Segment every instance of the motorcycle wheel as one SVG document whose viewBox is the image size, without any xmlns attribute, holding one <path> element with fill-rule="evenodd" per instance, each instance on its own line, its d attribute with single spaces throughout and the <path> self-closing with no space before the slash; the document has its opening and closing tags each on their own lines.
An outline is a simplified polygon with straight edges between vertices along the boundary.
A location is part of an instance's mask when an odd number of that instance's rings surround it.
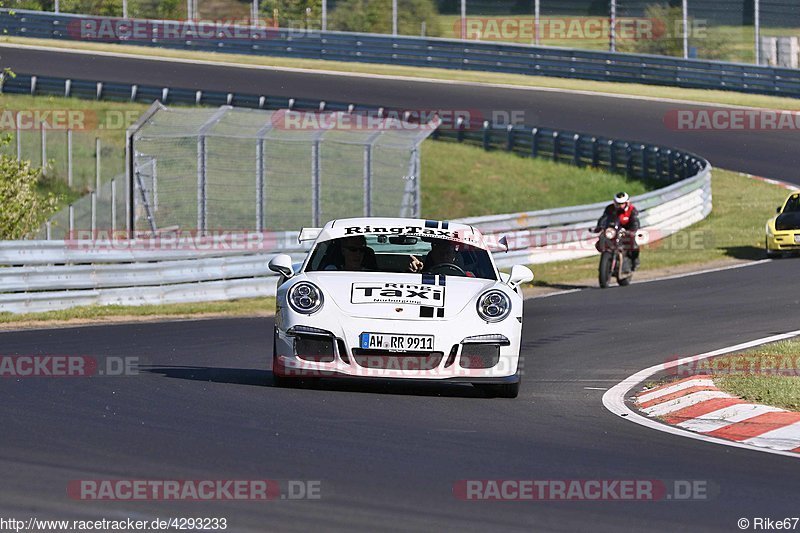
<svg viewBox="0 0 800 533">
<path fill-rule="evenodd" d="M 612 274 L 612 267 L 613 257 L 610 252 L 602 252 L 599 265 L 599 282 L 600 288 L 607 288 Z"/>
<path fill-rule="evenodd" d="M 632 261 L 628 256 L 623 256 L 620 270 L 623 272 L 628 268 L 629 273 L 626 277 L 622 277 L 618 276 L 617 281 L 619 286 L 623 287 L 627 286 L 631 283 L 633 274 L 632 270 L 630 270 L 632 266 Z"/>
</svg>

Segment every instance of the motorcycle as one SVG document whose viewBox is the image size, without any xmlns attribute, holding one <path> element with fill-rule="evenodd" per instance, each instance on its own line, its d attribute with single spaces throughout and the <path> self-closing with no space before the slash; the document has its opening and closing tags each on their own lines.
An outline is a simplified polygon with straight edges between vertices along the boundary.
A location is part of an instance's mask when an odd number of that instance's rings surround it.
<svg viewBox="0 0 800 533">
<path fill-rule="evenodd" d="M 633 274 L 633 262 L 628 253 L 631 247 L 631 241 L 638 236 L 631 237 L 629 232 L 618 224 L 608 226 L 604 229 L 594 228 L 601 232 L 595 248 L 601 253 L 599 265 L 599 284 L 601 288 L 607 288 L 612 277 L 616 278 L 618 286 L 627 286 L 631 283 Z"/>
</svg>

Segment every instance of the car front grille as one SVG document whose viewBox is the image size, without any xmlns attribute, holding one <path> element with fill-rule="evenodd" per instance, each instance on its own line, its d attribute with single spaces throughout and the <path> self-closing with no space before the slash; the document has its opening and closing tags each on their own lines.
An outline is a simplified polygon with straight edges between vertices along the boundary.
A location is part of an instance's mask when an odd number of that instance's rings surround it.
<svg viewBox="0 0 800 533">
<path fill-rule="evenodd" d="M 355 348 L 352 350 L 353 358 L 358 365 L 365 368 L 396 370 L 421 371 L 432 370 L 438 367 L 443 358 L 443 352 L 393 352 L 385 350 L 374 350 Z"/>
</svg>

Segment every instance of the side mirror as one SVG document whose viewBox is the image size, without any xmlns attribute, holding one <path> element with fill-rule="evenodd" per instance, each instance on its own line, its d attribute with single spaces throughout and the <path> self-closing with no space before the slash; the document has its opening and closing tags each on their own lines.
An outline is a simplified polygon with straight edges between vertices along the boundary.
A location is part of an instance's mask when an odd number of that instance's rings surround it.
<svg viewBox="0 0 800 533">
<path fill-rule="evenodd" d="M 499 245 L 503 246 L 505 253 L 508 253 L 509 249 L 507 236 L 503 236 L 498 242 Z"/>
<path fill-rule="evenodd" d="M 278 254 L 270 260 L 268 265 L 269 269 L 287 278 L 291 278 L 294 274 L 292 266 L 292 260 L 290 256 L 286 254 Z"/>
<path fill-rule="evenodd" d="M 782 209 L 782 206 L 778 206 L 776 210 L 776 213 L 780 214 Z"/>
<path fill-rule="evenodd" d="M 511 287 L 515 287 L 523 283 L 531 282 L 534 278 L 534 274 L 527 266 L 521 265 L 513 265 L 507 284 Z"/>
</svg>

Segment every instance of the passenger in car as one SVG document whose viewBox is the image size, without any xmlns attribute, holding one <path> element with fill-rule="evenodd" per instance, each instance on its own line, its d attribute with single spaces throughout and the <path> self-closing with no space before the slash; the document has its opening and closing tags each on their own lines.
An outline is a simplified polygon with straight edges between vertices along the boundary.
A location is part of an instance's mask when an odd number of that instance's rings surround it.
<svg viewBox="0 0 800 533">
<path fill-rule="evenodd" d="M 323 270 L 364 271 L 376 270 L 375 252 L 371 248 L 367 246 L 365 237 L 361 235 L 356 235 L 339 239 L 329 245 L 331 246 L 326 256 L 326 265 Z"/>
</svg>

